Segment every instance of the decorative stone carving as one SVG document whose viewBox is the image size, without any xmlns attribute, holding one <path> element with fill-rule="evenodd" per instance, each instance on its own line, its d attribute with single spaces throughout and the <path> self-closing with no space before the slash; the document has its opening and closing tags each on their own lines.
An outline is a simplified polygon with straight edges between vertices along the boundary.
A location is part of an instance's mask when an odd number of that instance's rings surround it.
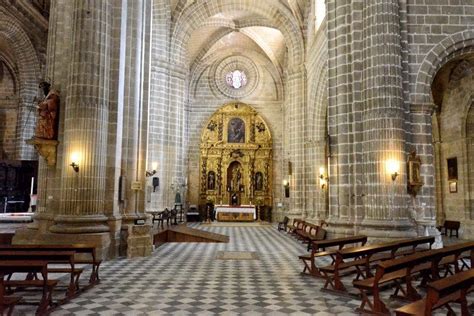
<svg viewBox="0 0 474 316">
<path fill-rule="evenodd" d="M 57 146 L 59 142 L 55 140 L 50 140 L 33 137 L 32 139 L 26 140 L 26 143 L 34 146 L 40 156 L 41 156 L 45 159 L 48 166 L 54 166 L 56 163 Z"/>
</svg>

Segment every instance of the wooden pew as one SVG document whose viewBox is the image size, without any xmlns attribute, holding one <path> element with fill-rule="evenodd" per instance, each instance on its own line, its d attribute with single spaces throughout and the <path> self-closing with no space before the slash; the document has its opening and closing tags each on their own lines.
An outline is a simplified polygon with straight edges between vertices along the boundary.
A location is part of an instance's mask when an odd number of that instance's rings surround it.
<svg viewBox="0 0 474 316">
<path fill-rule="evenodd" d="M 399 290 L 403 294 L 401 297 L 408 300 L 417 300 L 421 297 L 413 286 L 411 282 L 416 273 L 421 273 L 427 275 L 427 273 L 431 274 L 432 279 L 439 279 L 439 267 L 444 265 L 453 263 L 457 266 L 457 262 L 464 251 L 469 251 L 474 254 L 474 242 L 466 242 L 466 243 L 454 245 L 441 249 L 419 252 L 406 256 L 378 263 L 376 270 L 375 276 L 367 279 L 353 281 L 353 285 L 360 290 L 362 299 L 361 305 L 358 309 L 358 312 L 363 313 L 389 314 L 389 311 L 381 300 L 379 295 L 381 286 L 393 282 L 396 286 L 396 290 L 393 296 L 398 297 Z M 401 282 L 406 284 L 406 289 L 403 289 Z M 369 299 L 369 295 L 373 295 L 373 302 Z M 365 309 L 366 304 L 371 310 Z M 460 272 L 457 267 L 456 272 Z"/>
<path fill-rule="evenodd" d="M 70 266 L 70 282 L 66 294 L 66 298 L 71 298 L 75 295 L 78 288 L 78 280 L 82 269 L 74 269 L 74 259 L 75 251 L 33 251 L 11 250 L 0 250 L 0 258 L 4 261 L 23 261 L 27 262 L 33 260 L 45 261 L 49 264 L 54 263 L 59 263 L 68 262 Z M 27 283 L 31 280 L 19 281 L 5 281 L 5 285 L 11 287 L 22 287 L 25 282 Z"/>
<path fill-rule="evenodd" d="M 461 315 L 465 316 L 470 315 L 467 304 L 467 293 L 474 290 L 474 269 L 472 268 L 468 270 L 460 272 L 454 275 L 429 283 L 426 297 L 422 299 L 404 306 L 395 310 L 396 316 L 419 315 L 432 315 L 432 311 L 444 306 L 448 308 L 449 312 L 454 315 L 454 313 L 449 304 L 455 302 L 461 304 Z"/>
<path fill-rule="evenodd" d="M 289 227 L 287 232 L 290 234 L 295 236 L 298 229 L 302 229 L 305 223 L 305 221 L 301 219 L 298 219 L 294 218 L 291 227 Z"/>
<path fill-rule="evenodd" d="M 305 244 L 310 244 L 312 238 L 314 238 L 315 239 L 320 229 L 320 227 L 316 225 L 309 223 L 305 222 L 304 228 L 301 230 L 297 230 L 296 233 L 297 234 L 297 238 Z"/>
<path fill-rule="evenodd" d="M 307 255 L 302 255 L 298 258 L 301 259 L 305 265 L 302 274 L 306 274 L 317 277 L 323 277 L 318 268 L 316 264 L 316 257 L 331 256 L 334 264 L 334 262 L 337 251 L 336 249 L 326 250 L 326 248 L 337 247 L 339 251 L 348 245 L 355 245 L 361 242 L 361 246 L 365 245 L 367 241 L 367 236 L 363 235 L 354 236 L 334 239 L 324 240 L 315 240 L 311 242 L 311 253 Z"/>
<path fill-rule="evenodd" d="M 14 307 L 14 306 L 22 300 L 22 296 L 6 296 L 5 291 L 4 281 L 5 273 L 0 266 L 0 315 L 4 316 L 5 312 L 7 316 L 8 316 L 12 315 Z"/>
<path fill-rule="evenodd" d="M 341 280 L 341 273 L 350 269 L 355 269 L 356 274 L 356 279 L 372 277 L 371 269 L 371 265 L 382 260 L 392 259 L 397 256 L 410 254 L 415 252 L 417 247 L 428 242 L 430 250 L 435 238 L 429 235 L 424 237 L 419 237 L 393 242 L 378 244 L 367 245 L 360 247 L 345 248 L 337 251 L 335 263 L 324 267 L 319 267 L 326 280 L 324 287 L 326 290 L 330 284 L 332 289 L 337 292 L 348 293 Z M 410 251 L 404 251 L 397 253 L 402 248 L 411 247 Z"/>
<path fill-rule="evenodd" d="M 18 286 L 25 287 L 42 287 L 42 297 L 39 303 L 36 313 L 38 315 L 42 315 L 46 314 L 49 307 L 52 306 L 52 292 L 59 280 L 52 280 L 48 279 L 47 265 L 48 261 L 38 260 L 2 260 L 0 263 L 0 276 L 3 283 L 1 288 L 6 287 Z M 42 280 L 9 281 L 4 281 L 5 276 L 10 275 L 15 273 L 40 273 L 42 276 Z M 0 304 L 0 308 L 4 308 L 2 304 Z"/>
<path fill-rule="evenodd" d="M 63 245 L 59 244 L 55 245 L 0 245 L 0 251 L 5 250 L 37 251 L 73 251 L 77 254 L 84 254 L 90 257 L 90 259 L 80 258 L 81 259 L 75 258 L 75 264 L 92 264 L 92 271 L 89 280 L 90 285 L 92 285 L 100 282 L 99 273 L 99 268 L 102 261 L 97 258 L 96 249 L 95 245 L 89 244 L 77 244 Z M 67 271 L 60 271 L 60 269 L 53 269 L 49 272 L 56 273 L 69 272 Z"/>
<path fill-rule="evenodd" d="M 283 220 L 283 221 L 278 223 L 278 231 L 287 231 L 288 221 L 289 223 L 289 219 L 286 215 Z"/>
<path fill-rule="evenodd" d="M 308 239 L 307 250 L 310 251 L 312 247 L 312 243 L 316 241 L 325 240 L 327 232 L 326 230 L 321 227 L 323 226 L 318 226 L 318 230 L 315 236 L 308 236 Z"/>
</svg>

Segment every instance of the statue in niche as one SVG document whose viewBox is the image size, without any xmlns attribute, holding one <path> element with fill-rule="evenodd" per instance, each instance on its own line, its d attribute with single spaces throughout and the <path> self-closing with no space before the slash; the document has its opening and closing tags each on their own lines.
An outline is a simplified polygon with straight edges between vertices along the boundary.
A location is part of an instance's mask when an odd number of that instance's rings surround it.
<svg viewBox="0 0 474 316">
<path fill-rule="evenodd" d="M 261 172 L 257 172 L 255 176 L 255 190 L 258 191 L 262 191 L 263 189 L 263 176 Z"/>
<path fill-rule="evenodd" d="M 215 173 L 212 171 L 211 170 L 208 174 L 207 185 L 208 183 L 207 188 L 209 190 L 215 190 Z"/>
<path fill-rule="evenodd" d="M 229 121 L 228 128 L 228 142 L 231 143 L 244 143 L 245 141 L 245 124 L 243 120 L 239 118 L 233 118 Z"/>
<path fill-rule="evenodd" d="M 241 171 L 239 167 L 232 169 L 232 190 L 234 191 L 238 191 L 240 190 L 241 178 Z"/>
<path fill-rule="evenodd" d="M 42 139 L 52 140 L 57 138 L 57 131 L 59 104 L 60 100 L 58 91 L 51 89 L 51 84 L 45 81 L 40 83 L 39 88 L 42 89 L 45 97 L 42 101 L 40 101 L 37 107 L 38 113 L 38 119 L 35 131 L 35 137 Z"/>
</svg>

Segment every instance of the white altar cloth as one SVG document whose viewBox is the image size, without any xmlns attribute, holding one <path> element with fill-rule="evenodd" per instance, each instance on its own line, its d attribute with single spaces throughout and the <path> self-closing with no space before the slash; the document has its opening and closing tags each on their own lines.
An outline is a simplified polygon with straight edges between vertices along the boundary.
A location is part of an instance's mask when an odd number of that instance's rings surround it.
<svg viewBox="0 0 474 316">
<path fill-rule="evenodd" d="M 255 220 L 256 218 L 256 210 L 254 205 L 242 205 L 238 206 L 220 205 L 216 205 L 215 208 L 215 214 L 216 218 L 218 217 L 218 213 L 253 213 L 254 217 Z"/>
</svg>

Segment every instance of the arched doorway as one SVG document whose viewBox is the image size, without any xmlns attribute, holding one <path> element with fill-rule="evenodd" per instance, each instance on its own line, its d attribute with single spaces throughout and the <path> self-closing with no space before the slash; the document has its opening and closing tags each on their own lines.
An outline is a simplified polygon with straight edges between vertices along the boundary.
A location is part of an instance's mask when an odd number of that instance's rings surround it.
<svg viewBox="0 0 474 316">
<path fill-rule="evenodd" d="M 474 172 L 472 167 L 474 163 L 474 112 L 473 108 L 474 96 L 474 54 L 467 54 L 451 60 L 441 67 L 432 83 L 433 98 L 437 106 L 437 110 L 433 116 L 433 135 L 436 163 L 436 197 L 437 221 L 439 225 L 445 220 L 461 221 L 461 238 L 470 238 L 474 237 L 474 231 L 471 227 L 474 216 Z"/>
<path fill-rule="evenodd" d="M 272 205 L 273 161 L 272 144 L 272 139 L 270 131 L 264 119 L 251 106 L 241 103 L 232 103 L 223 106 L 211 116 L 201 134 L 200 183 L 199 189 L 200 204 L 204 204 L 208 201 L 222 205 Z"/>
</svg>

